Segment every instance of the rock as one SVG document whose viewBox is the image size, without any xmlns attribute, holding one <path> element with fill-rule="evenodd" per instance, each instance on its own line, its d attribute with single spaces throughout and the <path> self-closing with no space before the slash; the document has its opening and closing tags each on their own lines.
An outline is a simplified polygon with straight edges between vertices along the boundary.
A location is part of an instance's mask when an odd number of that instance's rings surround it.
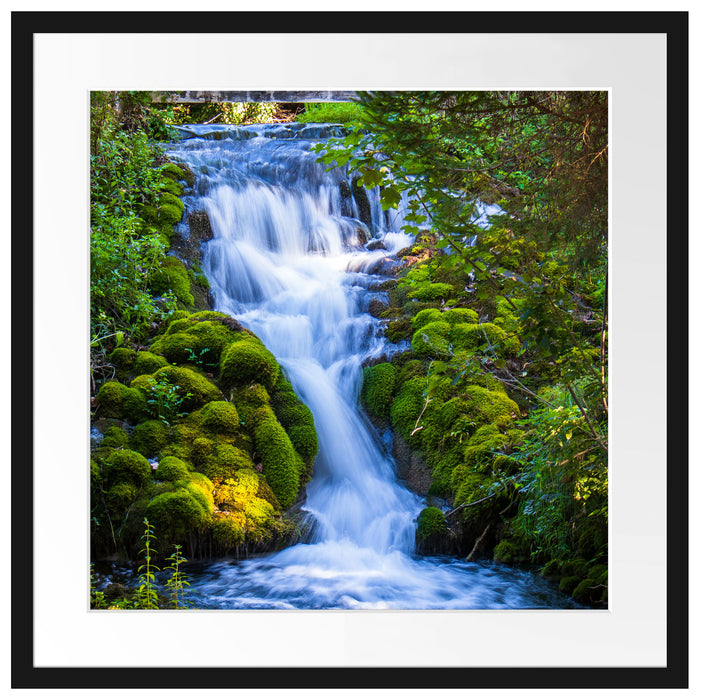
<svg viewBox="0 0 702 700">
<path fill-rule="evenodd" d="M 393 455 L 397 465 L 398 475 L 407 485 L 412 491 L 421 496 L 427 496 L 431 482 L 431 473 L 428 467 L 424 461 L 406 442 L 398 433 L 395 433 L 393 447 Z"/>
<path fill-rule="evenodd" d="M 368 311 L 370 315 L 376 318 L 380 318 L 382 313 L 384 312 L 387 307 L 387 304 L 381 300 L 376 298 L 370 300 L 368 307 Z"/>
<path fill-rule="evenodd" d="M 366 246 L 367 251 L 372 251 L 380 249 L 386 249 L 384 242 L 378 239 L 372 239 Z"/>
</svg>

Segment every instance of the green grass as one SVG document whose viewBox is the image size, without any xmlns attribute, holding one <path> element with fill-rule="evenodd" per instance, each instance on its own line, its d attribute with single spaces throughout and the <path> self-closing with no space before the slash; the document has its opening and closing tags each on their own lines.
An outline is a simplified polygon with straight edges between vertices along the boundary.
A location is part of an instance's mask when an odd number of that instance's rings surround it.
<svg viewBox="0 0 702 700">
<path fill-rule="evenodd" d="M 305 111 L 296 116 L 296 121 L 304 123 L 346 123 L 360 120 L 362 112 L 362 108 L 357 104 L 349 102 L 335 102 L 331 103 L 304 103 Z"/>
</svg>

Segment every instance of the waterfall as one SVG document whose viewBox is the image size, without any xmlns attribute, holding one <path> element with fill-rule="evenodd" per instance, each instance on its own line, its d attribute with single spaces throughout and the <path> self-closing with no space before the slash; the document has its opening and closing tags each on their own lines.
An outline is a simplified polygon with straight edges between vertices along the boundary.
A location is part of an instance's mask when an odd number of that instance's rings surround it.
<svg viewBox="0 0 702 700">
<path fill-rule="evenodd" d="M 414 555 L 415 521 L 424 503 L 396 480 L 393 460 L 357 405 L 364 362 L 390 352 L 380 321 L 368 313 L 369 302 L 384 295 L 377 289 L 395 254 L 412 242 L 402 231 L 402 207 L 390 217 L 380 209 L 377 190 L 369 192 L 364 216 L 352 195 L 354 185 L 345 170 L 325 171 L 310 148 L 316 142 L 336 133 L 337 127 L 293 124 L 242 127 L 188 126 L 188 139 L 173 145 L 168 155 L 187 164 L 196 174 L 194 193 L 184 198 L 189 211 L 207 211 L 214 236 L 204 247 L 203 269 L 208 278 L 216 310 L 230 314 L 255 333 L 275 355 L 298 395 L 312 411 L 319 440 L 319 451 L 302 509 L 313 524 L 308 540 L 268 557 L 239 562 L 219 562 L 205 567 L 197 583 L 201 607 L 347 608 L 362 607 L 437 608 L 550 607 L 528 590 L 540 587 L 531 574 L 494 565 L 483 567 L 445 557 L 423 558 Z M 370 251 L 365 244 L 370 235 L 383 242 L 384 248 Z"/>
</svg>

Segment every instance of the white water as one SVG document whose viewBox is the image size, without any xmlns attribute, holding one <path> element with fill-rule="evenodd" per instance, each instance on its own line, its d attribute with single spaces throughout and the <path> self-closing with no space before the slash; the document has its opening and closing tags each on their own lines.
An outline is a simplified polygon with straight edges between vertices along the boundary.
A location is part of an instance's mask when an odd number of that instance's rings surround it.
<svg viewBox="0 0 702 700">
<path fill-rule="evenodd" d="M 547 584 L 528 573 L 494 565 L 481 566 L 447 558 L 422 558 L 414 555 L 415 520 L 424 503 L 395 479 L 394 464 L 358 406 L 362 362 L 388 351 L 379 321 L 366 312 L 371 298 L 383 295 L 372 290 L 383 278 L 373 274 L 412 239 L 399 231 L 403 218 L 396 211 L 392 220 L 380 211 L 377 192 L 370 192 L 371 226 L 360 223 L 357 203 L 340 195 L 344 172 L 324 173 L 300 125 L 247 127 L 213 132 L 215 138 L 193 138 L 175 146 L 169 155 L 188 164 L 197 175 L 195 196 L 184 198 L 189 211 L 208 212 L 215 237 L 205 245 L 204 265 L 217 310 L 229 313 L 257 334 L 278 359 L 299 396 L 312 410 L 319 439 L 319 451 L 303 508 L 314 522 L 309 541 L 264 558 L 212 564 L 199 573 L 196 587 L 200 607 L 345 608 L 445 608 L 562 607 L 569 604 L 553 594 Z M 385 244 L 385 250 L 367 251 L 361 243 L 370 228 Z M 213 130 L 194 126 L 193 133 Z"/>
</svg>

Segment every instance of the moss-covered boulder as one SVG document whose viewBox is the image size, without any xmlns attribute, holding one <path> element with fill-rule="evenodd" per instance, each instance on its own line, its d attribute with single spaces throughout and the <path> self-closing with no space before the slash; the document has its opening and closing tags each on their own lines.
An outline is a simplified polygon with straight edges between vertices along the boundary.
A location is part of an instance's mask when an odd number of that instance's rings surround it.
<svg viewBox="0 0 702 700">
<path fill-rule="evenodd" d="M 189 478 L 190 470 L 187 463 L 177 457 L 171 456 L 165 456 L 158 462 L 158 467 L 154 474 L 155 479 L 162 481 L 174 482 Z"/>
<path fill-rule="evenodd" d="M 448 357 L 450 353 L 449 335 L 451 331 L 451 327 L 449 323 L 440 320 L 427 323 L 414 333 L 411 343 L 412 348 L 416 356 L 422 358 L 433 357 L 431 358 Z"/>
<path fill-rule="evenodd" d="M 137 425 L 130 439 L 130 446 L 136 451 L 147 457 L 155 457 L 168 444 L 170 433 L 168 426 L 161 421 L 153 419 Z"/>
<path fill-rule="evenodd" d="M 135 376 L 147 374 L 152 374 L 162 367 L 168 364 L 168 360 L 164 357 L 147 351 L 141 351 L 136 353 L 132 369 Z"/>
<path fill-rule="evenodd" d="M 235 435 L 239 430 L 240 425 L 238 412 L 235 405 L 226 401 L 214 401 L 205 405 L 201 410 L 202 420 L 202 426 L 209 431 L 220 434 Z"/>
<path fill-rule="evenodd" d="M 107 418 L 125 419 L 135 423 L 146 415 L 147 404 L 144 395 L 135 389 L 116 381 L 109 381 L 102 385 L 95 396 L 98 404 L 97 414 Z"/>
<path fill-rule="evenodd" d="M 186 542 L 189 536 L 202 530 L 208 523 L 210 515 L 195 494 L 186 488 L 177 488 L 176 490 L 157 495 L 148 504 L 146 508 L 146 516 L 156 532 L 160 543 L 178 544 Z"/>
<path fill-rule="evenodd" d="M 390 414 L 390 407 L 392 403 L 398 373 L 396 368 L 388 362 L 364 368 L 363 373 L 363 383 L 361 395 L 361 399 L 364 405 L 373 415 L 383 418 L 388 418 Z"/>
<path fill-rule="evenodd" d="M 420 375 L 411 378 L 402 385 L 392 404 L 390 411 L 393 426 L 411 446 L 419 446 L 421 442 L 419 437 L 411 435 L 416 425 L 417 420 L 425 403 L 423 393 L 426 387 L 426 379 Z"/>
<path fill-rule="evenodd" d="M 227 347 L 222 354 L 220 364 L 220 385 L 226 390 L 249 383 L 257 383 L 262 385 L 268 390 L 272 389 L 275 384 L 280 372 L 279 366 L 275 358 L 256 337 L 245 337 Z"/>
<path fill-rule="evenodd" d="M 301 483 L 301 476 L 305 470 L 303 460 L 295 450 L 291 441 L 284 428 L 278 421 L 272 411 L 269 411 L 265 418 L 259 422 L 254 431 L 254 437 L 256 450 L 261 458 L 262 469 L 266 479 L 282 508 L 287 509 L 295 503 Z"/>
<path fill-rule="evenodd" d="M 195 301 L 190 291 L 190 279 L 187 270 L 182 262 L 173 256 L 167 256 L 158 270 L 154 271 L 151 276 L 149 282 L 149 287 L 153 294 L 160 295 L 170 291 L 180 302 L 187 306 L 192 306 Z"/>
<path fill-rule="evenodd" d="M 206 377 L 201 373 L 191 368 L 172 366 L 164 366 L 151 376 L 155 383 L 165 382 L 176 388 L 177 394 L 180 400 L 180 410 L 185 411 L 191 411 L 209 402 L 221 399 L 222 395 L 219 389 Z M 132 387 L 141 378 L 137 377 L 132 383 Z"/>
<path fill-rule="evenodd" d="M 108 490 L 113 485 L 120 483 L 127 483 L 137 487 L 145 486 L 151 479 L 151 466 L 146 458 L 141 454 L 133 450 L 122 449 L 113 451 L 103 462 L 103 473 Z"/>
</svg>

